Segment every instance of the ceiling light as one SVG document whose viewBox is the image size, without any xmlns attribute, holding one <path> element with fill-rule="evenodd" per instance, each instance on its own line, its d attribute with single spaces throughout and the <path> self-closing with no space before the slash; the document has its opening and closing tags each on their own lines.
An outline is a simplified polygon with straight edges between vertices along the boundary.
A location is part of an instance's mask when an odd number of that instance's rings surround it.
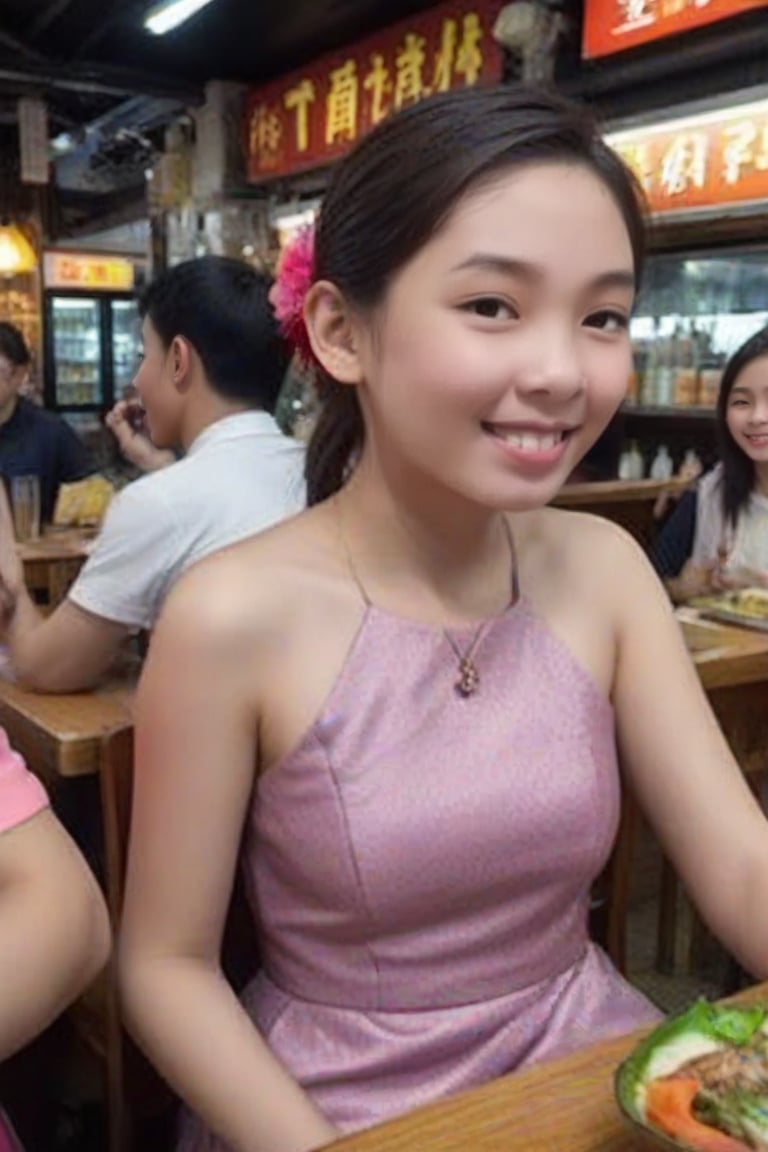
<svg viewBox="0 0 768 1152">
<path fill-rule="evenodd" d="M 10 277 L 31 272 L 37 267 L 37 257 L 32 246 L 23 233 L 17 226 L 4 219 L 0 225 L 0 276 Z"/>
<path fill-rule="evenodd" d="M 165 2 L 156 5 L 149 11 L 144 20 L 144 27 L 156 35 L 162 35 L 179 26 L 211 2 L 211 0 L 165 0 Z"/>
</svg>

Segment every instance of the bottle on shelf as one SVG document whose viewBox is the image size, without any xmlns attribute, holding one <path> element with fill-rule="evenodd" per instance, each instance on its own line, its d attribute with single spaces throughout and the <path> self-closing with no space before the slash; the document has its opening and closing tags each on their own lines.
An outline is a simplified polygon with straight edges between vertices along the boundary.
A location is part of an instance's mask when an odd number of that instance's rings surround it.
<svg viewBox="0 0 768 1152">
<path fill-rule="evenodd" d="M 674 366 L 675 360 L 676 334 L 671 337 L 667 337 L 662 340 L 659 352 L 659 362 L 656 377 L 657 381 L 656 388 L 656 404 L 660 407 L 668 407 L 672 406 L 674 394 Z"/>
<path fill-rule="evenodd" d="M 673 472 L 673 462 L 668 449 L 663 443 L 659 447 L 652 463 L 650 471 L 650 478 L 654 480 L 663 481 L 669 480 L 672 476 Z"/>
<path fill-rule="evenodd" d="M 696 331 L 694 326 L 693 332 L 682 330 L 676 344 L 676 362 L 674 372 L 674 392 L 673 396 L 675 406 L 687 407 L 695 404 L 697 397 L 696 342 Z"/>
<path fill-rule="evenodd" d="M 644 462 L 636 441 L 631 441 L 629 447 L 622 452 L 620 459 L 618 471 L 619 479 L 632 481 L 643 479 L 644 473 Z"/>
</svg>

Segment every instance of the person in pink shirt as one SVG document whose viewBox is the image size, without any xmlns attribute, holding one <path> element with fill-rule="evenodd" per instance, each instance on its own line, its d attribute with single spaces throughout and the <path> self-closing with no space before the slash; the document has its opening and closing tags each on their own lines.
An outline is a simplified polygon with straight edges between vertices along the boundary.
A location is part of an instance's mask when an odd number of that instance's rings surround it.
<svg viewBox="0 0 768 1152">
<path fill-rule="evenodd" d="M 11 748 L 5 731 L 0 727 L 0 1061 L 6 1059 L 42 1031 L 91 982 L 106 961 L 111 941 L 106 909 L 96 883 L 82 857 L 49 808 L 47 794 L 38 779 L 28 771 L 21 756 Z M 20 1144 L 0 1107 L 0 1152 L 17 1152 Z"/>
</svg>

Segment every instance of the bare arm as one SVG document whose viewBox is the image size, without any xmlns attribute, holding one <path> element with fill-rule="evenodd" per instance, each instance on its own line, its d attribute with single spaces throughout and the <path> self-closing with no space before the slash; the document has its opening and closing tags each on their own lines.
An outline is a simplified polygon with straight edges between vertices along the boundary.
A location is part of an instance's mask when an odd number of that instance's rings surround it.
<svg viewBox="0 0 768 1152">
<path fill-rule="evenodd" d="M 166 1079 L 218 1135 L 237 1152 L 308 1152 L 337 1135 L 271 1053 L 223 977 L 219 964 L 222 934 L 232 886 L 243 822 L 253 786 L 257 751 L 257 719 L 254 688 L 259 679 L 239 594 L 216 556 L 185 576 L 171 595 L 155 634 L 138 693 L 136 720 L 136 757 L 133 818 L 120 956 L 123 995 L 129 1026 Z"/>
<path fill-rule="evenodd" d="M 0 836 L 0 1060 L 5 1058 L 45 1028 L 92 980 L 106 961 L 109 948 L 109 929 L 106 910 L 95 881 L 78 851 L 48 809 Z"/>
<path fill-rule="evenodd" d="M 657 580 L 634 543 L 615 532 L 611 592 L 616 612 L 617 657 L 614 697 L 623 762 L 650 821 L 692 897 L 714 932 L 754 975 L 768 976 L 768 823 L 756 803 L 710 709 L 679 627 Z"/>
<path fill-rule="evenodd" d="M 26 589 L 22 588 L 16 597 L 15 606 L 6 628 L 5 640 L 14 672 L 19 682 L 32 690 L 42 692 L 70 692 L 92 688 L 109 668 L 130 630 L 123 625 L 91 613 L 66 600 L 48 617 L 43 617 L 31 600 Z"/>
<path fill-rule="evenodd" d="M 5 492 L 0 484 L 0 600 L 4 621 L 4 639 L 15 675 L 22 684 L 36 691 L 65 692 L 92 687 L 107 669 L 130 630 L 122 624 L 91 613 L 66 600 L 48 617 L 43 616 L 32 601 L 24 585 L 23 568 L 17 552 L 12 519 Z"/>
</svg>

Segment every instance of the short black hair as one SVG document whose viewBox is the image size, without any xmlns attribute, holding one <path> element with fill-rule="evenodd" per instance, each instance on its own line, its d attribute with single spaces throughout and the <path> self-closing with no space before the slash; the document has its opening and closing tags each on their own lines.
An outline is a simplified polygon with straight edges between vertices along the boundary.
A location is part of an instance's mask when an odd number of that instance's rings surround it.
<svg viewBox="0 0 768 1152">
<path fill-rule="evenodd" d="M 0 355 L 16 366 L 25 367 L 31 363 L 31 356 L 21 331 L 11 323 L 3 321 L 0 324 Z"/>
<path fill-rule="evenodd" d="M 288 365 L 288 351 L 280 335 L 269 299 L 272 280 L 241 260 L 218 256 L 205 256 L 173 266 L 157 276 L 138 298 L 141 317 L 148 318 L 166 349 L 178 335 L 188 340 L 200 357 L 210 386 L 221 395 L 255 408 L 273 411 Z"/>
</svg>

